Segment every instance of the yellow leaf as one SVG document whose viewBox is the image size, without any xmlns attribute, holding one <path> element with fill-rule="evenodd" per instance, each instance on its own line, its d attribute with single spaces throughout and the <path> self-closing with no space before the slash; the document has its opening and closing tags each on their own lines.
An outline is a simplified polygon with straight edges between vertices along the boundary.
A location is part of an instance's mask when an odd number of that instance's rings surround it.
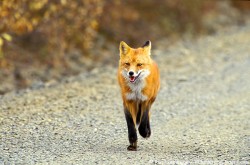
<svg viewBox="0 0 250 165">
<path fill-rule="evenodd" d="M 33 27 L 31 23 L 27 22 L 26 25 L 28 31 L 31 32 L 33 29 Z"/>
<path fill-rule="evenodd" d="M 97 30 L 98 28 L 98 22 L 96 20 L 92 20 L 90 24 L 93 29 Z"/>
<path fill-rule="evenodd" d="M 12 38 L 9 34 L 5 33 L 3 34 L 2 35 L 2 36 L 5 40 L 10 41 L 12 40 Z"/>
<path fill-rule="evenodd" d="M 2 38 L 0 38 L 0 49 L 2 47 L 3 43 L 4 43 Z"/>
<path fill-rule="evenodd" d="M 61 0 L 61 4 L 64 5 L 66 5 L 67 1 L 68 0 Z"/>
<path fill-rule="evenodd" d="M 48 0 L 41 0 L 39 1 L 31 2 L 29 7 L 31 8 L 29 9 L 36 10 L 40 10 L 41 9 L 46 5 L 47 1 Z"/>
<path fill-rule="evenodd" d="M 18 19 L 21 17 L 21 14 L 17 12 L 14 14 L 14 16 L 17 20 Z"/>
</svg>

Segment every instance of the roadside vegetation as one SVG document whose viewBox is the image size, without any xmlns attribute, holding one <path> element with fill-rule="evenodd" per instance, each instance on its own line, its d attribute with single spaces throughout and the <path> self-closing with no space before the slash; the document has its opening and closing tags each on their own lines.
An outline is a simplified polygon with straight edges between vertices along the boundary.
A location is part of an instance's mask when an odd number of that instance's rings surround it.
<svg viewBox="0 0 250 165">
<path fill-rule="evenodd" d="M 214 1 L 186 0 L 178 0 L 174 1 L 164 0 L 159 1 L 149 0 L 144 1 L 122 0 L 113 1 L 95 0 L 79 0 L 75 1 L 63 0 L 2 0 L 0 3 L 0 83 L 0 94 L 15 89 L 25 88 L 33 83 L 33 79 L 41 81 L 47 81 L 51 79 L 57 79 L 62 76 L 76 74 L 84 71 L 93 69 L 98 64 L 115 64 L 116 59 L 115 55 L 118 43 L 123 40 L 130 44 L 140 46 L 144 41 L 150 39 L 153 43 L 168 39 L 162 46 L 166 46 L 183 37 L 196 38 L 201 35 L 214 34 L 218 28 L 225 27 L 231 24 L 244 24 L 244 11 L 248 10 L 250 4 L 245 2 L 225 1 L 220 2 Z"/>
</svg>

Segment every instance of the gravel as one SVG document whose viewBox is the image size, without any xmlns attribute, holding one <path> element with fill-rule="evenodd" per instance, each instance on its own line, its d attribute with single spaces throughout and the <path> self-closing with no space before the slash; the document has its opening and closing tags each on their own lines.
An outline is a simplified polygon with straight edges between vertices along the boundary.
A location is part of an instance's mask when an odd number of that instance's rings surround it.
<svg viewBox="0 0 250 165">
<path fill-rule="evenodd" d="M 243 26 L 231 27 L 212 36 L 206 36 L 194 41 L 190 40 L 181 41 L 167 49 L 163 45 L 161 49 L 155 49 L 152 56 L 159 63 L 161 74 L 161 89 L 151 112 L 152 136 L 146 140 L 140 137 L 138 143 L 139 147 L 137 152 L 126 151 L 128 143 L 126 123 L 122 108 L 122 102 L 118 85 L 116 79 L 116 68 L 108 67 L 95 68 L 92 72 L 81 74 L 75 77 L 69 77 L 59 83 L 43 84 L 39 83 L 31 88 L 24 90 L 8 93 L 0 97 L 0 164 L 141 164 L 250 164 L 250 55 L 250 22 Z"/>
</svg>

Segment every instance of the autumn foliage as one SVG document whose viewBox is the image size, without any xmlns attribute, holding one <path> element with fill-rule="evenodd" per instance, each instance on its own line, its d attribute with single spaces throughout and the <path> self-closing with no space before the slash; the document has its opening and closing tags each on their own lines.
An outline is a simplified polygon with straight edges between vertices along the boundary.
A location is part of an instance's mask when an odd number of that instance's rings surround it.
<svg viewBox="0 0 250 165">
<path fill-rule="evenodd" d="M 149 39 L 153 41 L 163 38 L 175 37 L 184 33 L 197 34 L 205 32 L 202 22 L 204 14 L 215 8 L 216 1 L 186 0 L 147 0 L 143 1 L 125 0 L 75 0 L 73 1 L 67 0 L 2 0 L 0 2 L 0 66 L 3 66 L 3 59 L 15 60 L 21 56 L 25 58 L 30 57 L 39 61 L 43 60 L 47 62 L 62 61 L 67 53 L 74 49 L 81 50 L 83 56 L 91 55 L 92 50 L 96 50 L 99 43 L 105 44 L 108 43 L 119 43 L 120 40 L 124 40 L 132 44 L 142 43 Z"/>
<path fill-rule="evenodd" d="M 93 39 L 97 33 L 98 22 L 97 19 L 101 14 L 103 5 L 102 0 L 78 0 L 74 1 L 64 0 L 32 0 L 34 1 L 26 0 L 2 0 L 0 3 L 0 40 L 1 56 L 5 55 L 3 51 L 3 47 L 6 42 L 11 42 L 16 45 L 32 51 L 33 49 L 36 53 L 45 54 L 56 54 L 56 56 L 61 56 L 68 50 L 72 48 L 79 48 L 83 50 L 87 50 L 91 48 L 93 44 Z"/>
</svg>

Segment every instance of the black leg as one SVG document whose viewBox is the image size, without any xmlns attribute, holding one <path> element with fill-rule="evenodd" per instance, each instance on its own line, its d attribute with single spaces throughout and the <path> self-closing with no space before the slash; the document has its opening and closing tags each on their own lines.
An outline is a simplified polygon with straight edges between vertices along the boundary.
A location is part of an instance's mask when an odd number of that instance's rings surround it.
<svg viewBox="0 0 250 165">
<path fill-rule="evenodd" d="M 150 137 L 151 133 L 150 125 L 149 116 L 149 109 L 146 109 L 143 113 L 142 117 L 141 122 L 138 129 L 139 129 L 139 131 L 140 135 L 144 138 L 146 138 Z"/>
<path fill-rule="evenodd" d="M 138 106 L 138 110 L 136 120 L 136 124 L 139 125 L 140 124 L 141 116 L 141 106 L 142 108 L 141 102 Z"/>
<path fill-rule="evenodd" d="M 130 144 L 127 148 L 127 150 L 134 151 L 138 150 L 137 149 L 137 135 L 135 125 L 132 117 L 129 111 L 125 108 L 124 110 L 125 114 L 125 117 L 127 122 L 128 132 L 128 136 Z"/>
</svg>

